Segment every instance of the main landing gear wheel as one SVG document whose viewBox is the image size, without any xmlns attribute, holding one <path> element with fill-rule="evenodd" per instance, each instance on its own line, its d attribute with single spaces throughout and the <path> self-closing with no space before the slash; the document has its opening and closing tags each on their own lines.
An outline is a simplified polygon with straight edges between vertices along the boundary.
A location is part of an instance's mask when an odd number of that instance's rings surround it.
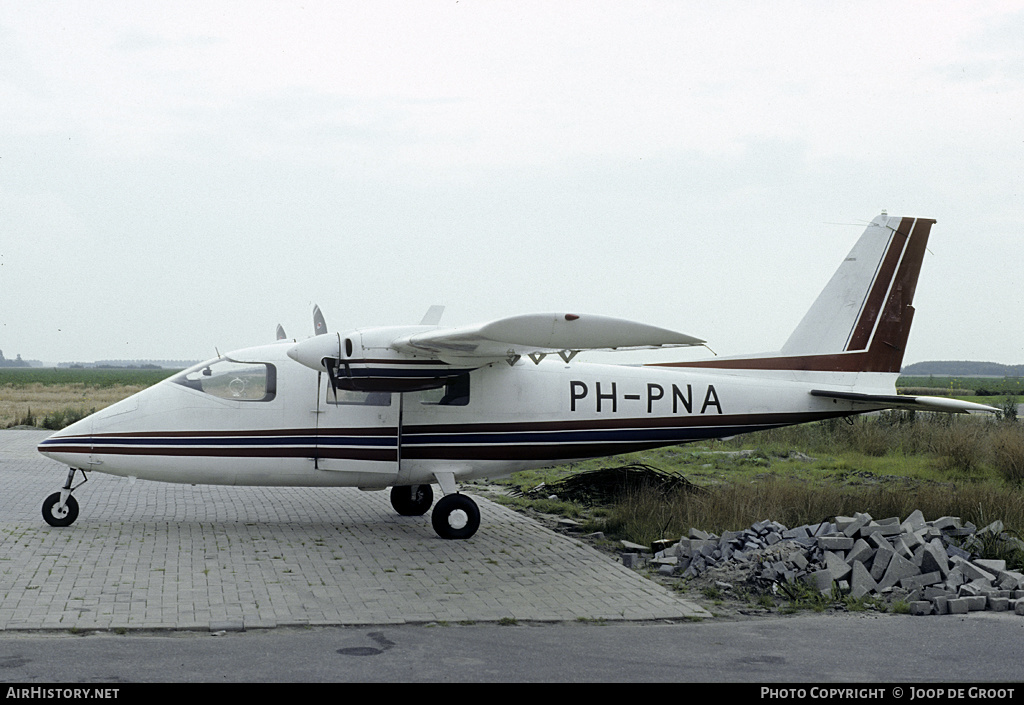
<svg viewBox="0 0 1024 705">
<path fill-rule="evenodd" d="M 392 487 L 390 497 L 392 505 L 398 514 L 404 516 L 421 516 L 428 511 L 433 501 L 433 490 L 429 484 L 402 486 Z"/>
<path fill-rule="evenodd" d="M 56 527 L 65 527 L 71 525 L 77 518 L 79 511 L 78 503 L 73 496 L 69 495 L 64 505 L 60 506 L 61 492 L 56 492 L 47 497 L 42 506 L 42 514 L 45 521 L 50 525 Z"/>
<path fill-rule="evenodd" d="M 478 506 L 470 497 L 457 493 L 445 496 L 437 502 L 432 513 L 432 524 L 434 529 L 439 536 L 446 539 L 467 539 L 475 534 L 480 524 L 480 514 Z"/>
</svg>

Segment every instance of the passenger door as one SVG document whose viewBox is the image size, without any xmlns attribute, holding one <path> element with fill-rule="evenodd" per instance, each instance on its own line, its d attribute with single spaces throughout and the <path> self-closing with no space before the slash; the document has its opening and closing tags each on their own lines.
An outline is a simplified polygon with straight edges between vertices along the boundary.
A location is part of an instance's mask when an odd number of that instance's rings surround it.
<svg viewBox="0 0 1024 705">
<path fill-rule="evenodd" d="M 400 402 L 399 395 L 386 392 L 365 392 L 349 391 L 333 388 L 328 375 L 319 375 L 316 438 L 316 467 L 321 470 L 351 474 L 350 482 L 343 483 L 370 488 L 387 486 L 394 482 L 399 469 L 399 432 Z"/>
</svg>

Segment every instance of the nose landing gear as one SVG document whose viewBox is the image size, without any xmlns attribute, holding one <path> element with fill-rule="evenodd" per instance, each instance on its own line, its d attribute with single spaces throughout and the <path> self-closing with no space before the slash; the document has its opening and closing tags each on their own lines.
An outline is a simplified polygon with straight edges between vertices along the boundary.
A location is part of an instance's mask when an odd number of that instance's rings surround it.
<svg viewBox="0 0 1024 705">
<path fill-rule="evenodd" d="M 77 469 L 71 468 L 66 482 L 61 491 L 53 493 L 47 497 L 42 506 L 42 517 L 50 526 L 59 527 L 69 526 L 77 519 L 79 512 L 78 503 L 71 494 L 73 490 L 78 488 L 89 479 L 82 470 L 83 481 L 75 486 L 71 486 Z"/>
</svg>

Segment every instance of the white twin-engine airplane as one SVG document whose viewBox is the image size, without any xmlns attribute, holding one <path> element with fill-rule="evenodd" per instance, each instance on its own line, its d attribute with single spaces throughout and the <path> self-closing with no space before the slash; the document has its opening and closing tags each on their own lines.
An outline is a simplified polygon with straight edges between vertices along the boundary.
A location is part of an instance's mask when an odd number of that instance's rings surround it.
<svg viewBox="0 0 1024 705">
<path fill-rule="evenodd" d="M 883 216 L 875 217 L 779 353 L 635 366 L 582 363 L 573 359 L 579 351 L 702 345 L 698 338 L 636 322 L 585 314 L 554 313 L 517 316 L 471 327 L 439 328 L 440 307 L 432 307 L 419 326 L 372 328 L 329 334 L 317 308 L 314 318 L 317 335 L 302 341 L 286 340 L 234 352 L 196 366 L 53 434 L 38 446 L 41 453 L 71 467 L 64 487 L 43 502 L 43 517 L 51 526 L 69 526 L 77 516 L 75 473 L 91 471 L 177 483 L 285 486 L 353 486 L 372 491 L 391 487 L 391 504 L 400 515 L 419 516 L 431 509 L 434 483 L 444 495 L 433 508 L 432 525 L 441 538 L 465 539 L 477 532 L 481 515 L 475 501 L 458 491 L 457 482 L 584 458 L 599 457 L 892 408 L 948 412 L 995 411 L 993 407 L 942 398 L 897 395 L 895 388 L 913 315 L 912 300 L 932 220 Z"/>
</svg>

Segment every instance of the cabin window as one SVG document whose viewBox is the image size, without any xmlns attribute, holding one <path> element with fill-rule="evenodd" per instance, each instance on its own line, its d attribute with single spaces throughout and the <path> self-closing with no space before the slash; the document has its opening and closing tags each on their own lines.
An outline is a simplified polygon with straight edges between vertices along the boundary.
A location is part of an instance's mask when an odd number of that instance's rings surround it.
<svg viewBox="0 0 1024 705">
<path fill-rule="evenodd" d="M 424 405 L 453 406 L 465 406 L 469 404 L 470 396 L 470 375 L 466 373 L 453 378 L 442 387 L 409 394 L 412 399 Z"/>
<path fill-rule="evenodd" d="M 272 365 L 264 363 L 242 363 L 222 358 L 215 361 L 204 363 L 184 371 L 171 378 L 171 382 L 223 399 L 237 401 L 269 401 L 276 396 L 276 368 Z"/>
<path fill-rule="evenodd" d="M 326 394 L 326 403 L 331 404 L 343 405 L 390 406 L 392 396 L 390 392 L 367 392 L 346 390 L 328 386 Z"/>
</svg>

